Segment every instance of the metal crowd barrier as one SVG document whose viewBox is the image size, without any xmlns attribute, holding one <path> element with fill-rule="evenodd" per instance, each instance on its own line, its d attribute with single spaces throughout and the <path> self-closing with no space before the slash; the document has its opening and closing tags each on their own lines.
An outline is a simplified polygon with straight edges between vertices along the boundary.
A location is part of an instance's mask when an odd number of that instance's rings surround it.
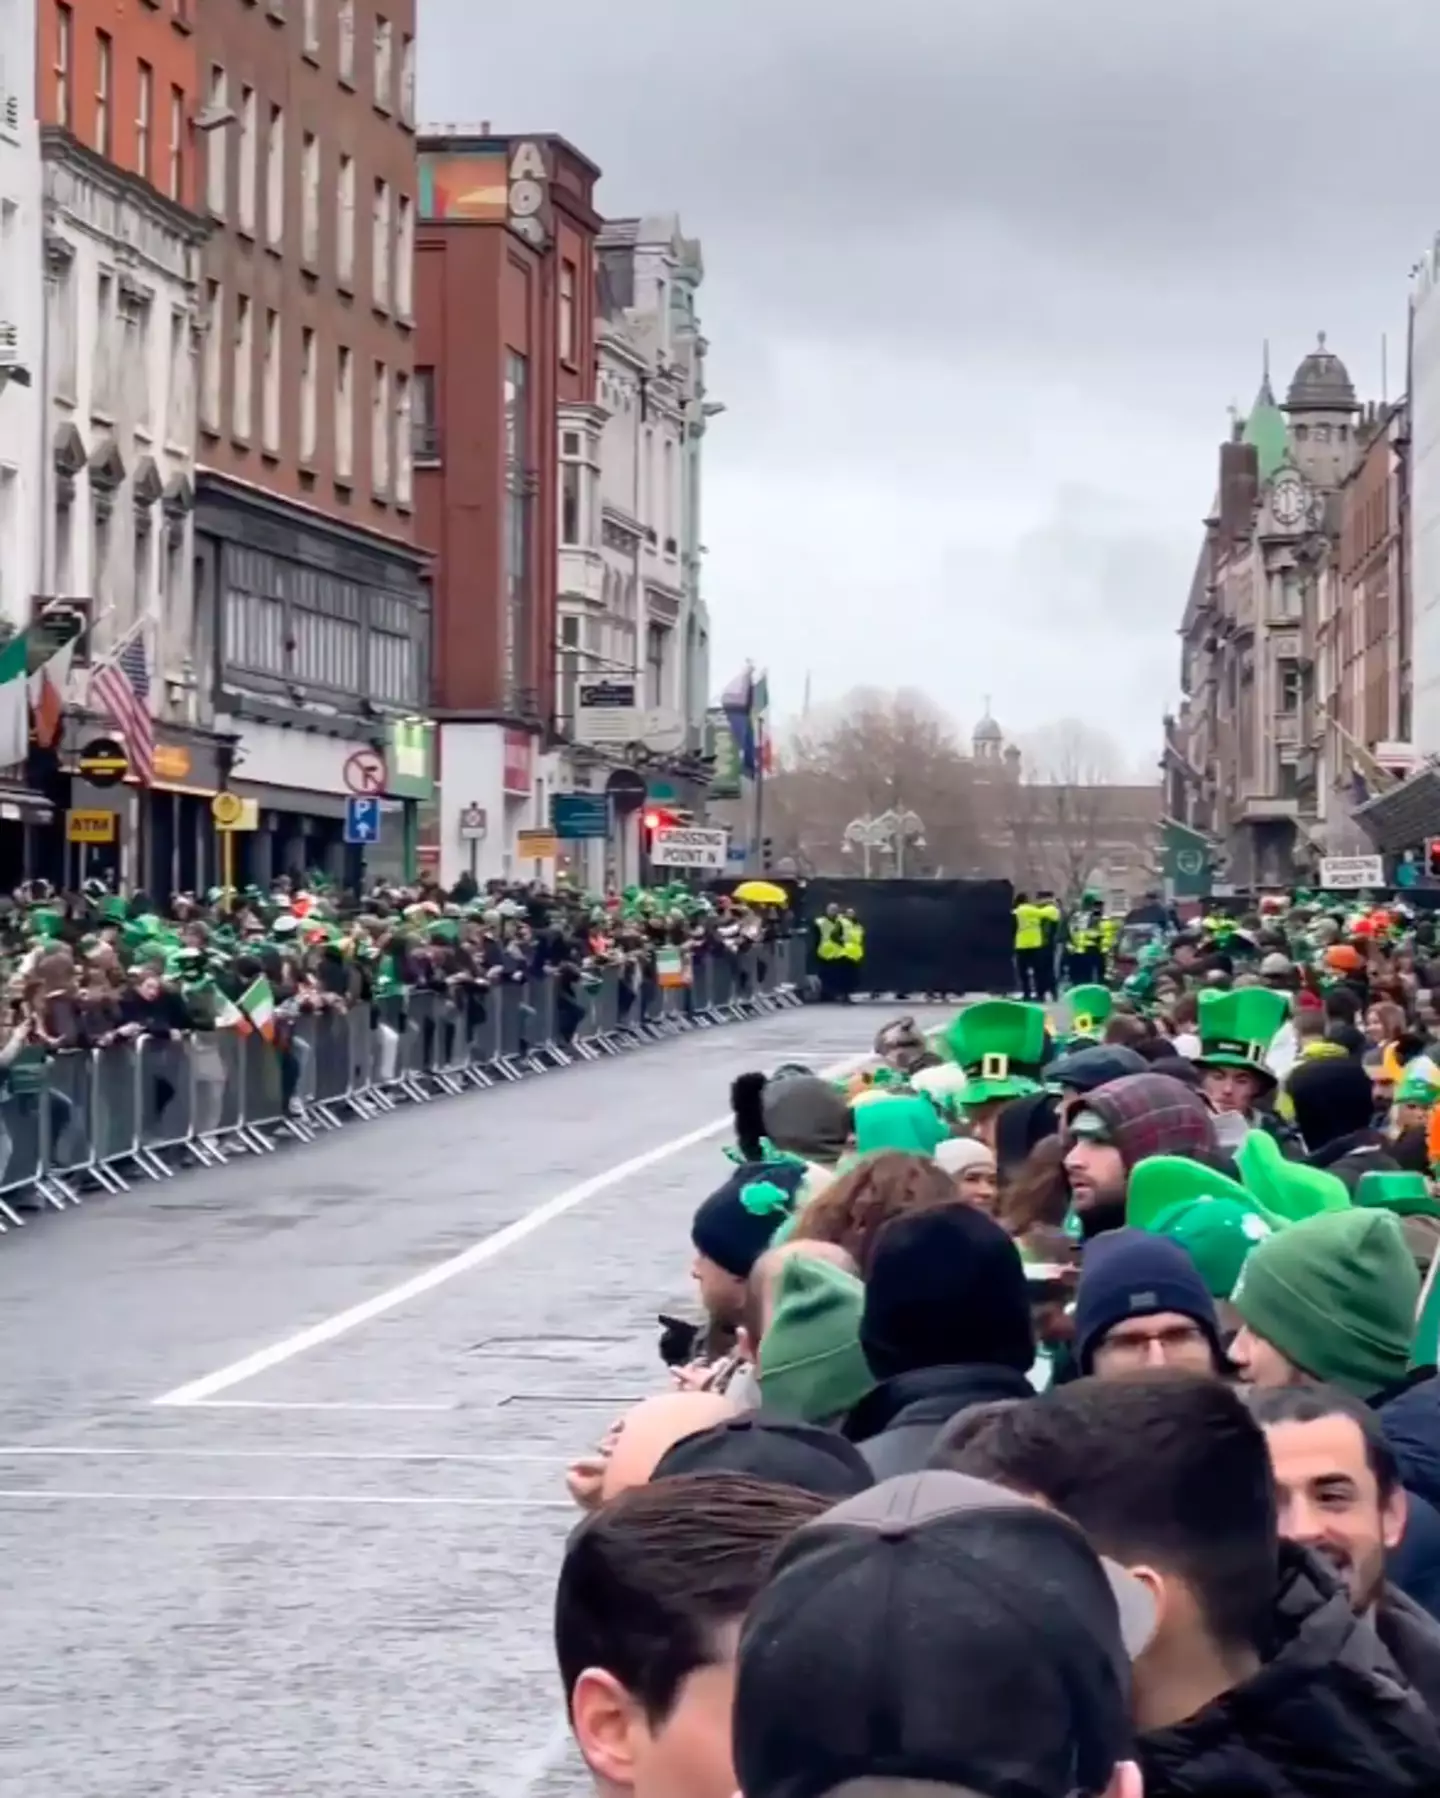
<svg viewBox="0 0 1440 1798">
<path fill-rule="evenodd" d="M 482 988 L 464 984 L 420 988 L 364 1005 L 282 1013 L 274 1040 L 230 1030 L 139 1036 L 100 1048 L 57 1052 L 23 1087 L 0 1074 L 0 1234 L 24 1224 L 26 1211 L 68 1209 L 90 1194 L 127 1192 L 137 1180 L 165 1181 L 189 1165 L 215 1167 L 240 1155 L 266 1156 L 288 1141 L 303 1142 L 398 1108 L 614 1057 L 640 1046 L 798 1006 L 804 974 L 805 940 L 794 939 L 685 957 L 685 984 L 663 986 L 640 970 L 605 969 L 598 975 L 549 972 Z"/>
</svg>

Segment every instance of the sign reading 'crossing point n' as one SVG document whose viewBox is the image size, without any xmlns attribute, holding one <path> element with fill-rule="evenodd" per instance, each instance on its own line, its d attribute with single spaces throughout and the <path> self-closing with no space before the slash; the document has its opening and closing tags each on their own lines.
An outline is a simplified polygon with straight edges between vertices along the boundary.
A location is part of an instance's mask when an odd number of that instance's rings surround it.
<svg viewBox="0 0 1440 1798">
<path fill-rule="evenodd" d="M 1325 890 L 1355 891 L 1360 889 L 1379 887 L 1384 884 L 1384 865 L 1381 856 L 1328 857 L 1320 862 L 1320 887 Z"/>
<path fill-rule="evenodd" d="M 713 829 L 674 826 L 655 829 L 649 857 L 653 866 L 704 871 L 724 872 L 727 865 L 728 831 L 724 829 Z"/>
</svg>

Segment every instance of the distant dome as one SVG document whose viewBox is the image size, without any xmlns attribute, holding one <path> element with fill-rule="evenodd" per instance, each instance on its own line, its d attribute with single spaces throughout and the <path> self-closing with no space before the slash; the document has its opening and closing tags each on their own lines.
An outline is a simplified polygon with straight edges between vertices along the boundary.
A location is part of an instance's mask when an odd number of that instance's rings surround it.
<svg viewBox="0 0 1440 1798">
<path fill-rule="evenodd" d="M 1001 744 L 1004 740 L 1002 729 L 991 715 L 987 713 L 977 725 L 973 734 L 973 744 Z"/>
<path fill-rule="evenodd" d="M 1317 348 L 1302 360 L 1288 389 L 1285 409 L 1290 412 L 1330 412 L 1359 410 L 1354 385 L 1343 362 L 1327 348 L 1325 334 L 1320 332 Z"/>
</svg>

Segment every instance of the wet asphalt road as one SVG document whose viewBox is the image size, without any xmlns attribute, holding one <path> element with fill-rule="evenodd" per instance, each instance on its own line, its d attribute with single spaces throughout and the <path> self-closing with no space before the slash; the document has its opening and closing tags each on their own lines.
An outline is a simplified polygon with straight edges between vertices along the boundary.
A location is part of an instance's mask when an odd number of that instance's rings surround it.
<svg viewBox="0 0 1440 1798">
<path fill-rule="evenodd" d="M 695 1203 L 724 1175 L 723 1132 L 665 1155 L 655 1152 L 724 1116 L 734 1074 L 798 1058 L 820 1068 L 868 1049 L 881 1011 L 797 1011 L 358 1125 L 313 1144 L 88 1203 L 0 1240 L 0 1640 L 7 1676 L 0 1694 L 0 1794 L 42 1798 L 565 1798 L 584 1789 L 568 1750 L 547 1637 L 554 1574 L 570 1511 L 562 1470 L 624 1405 L 660 1384 L 654 1314 L 688 1304 L 688 1218 Z M 546 1203 L 578 1191 L 578 1202 L 483 1261 L 319 1343 L 296 1335 L 439 1266 Z M 156 1407 L 155 1399 L 278 1344 L 284 1357 L 193 1405 Z"/>
</svg>

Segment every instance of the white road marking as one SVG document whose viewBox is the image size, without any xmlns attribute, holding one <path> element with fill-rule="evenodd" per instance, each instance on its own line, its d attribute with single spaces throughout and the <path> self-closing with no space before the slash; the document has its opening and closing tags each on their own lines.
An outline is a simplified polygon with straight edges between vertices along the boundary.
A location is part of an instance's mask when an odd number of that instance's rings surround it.
<svg viewBox="0 0 1440 1798">
<path fill-rule="evenodd" d="M 79 1445 L 0 1445 L 0 1462 L 22 1459 L 67 1458 L 136 1458 L 149 1459 L 367 1463 L 434 1464 L 567 1467 L 570 1458 L 559 1456 L 412 1451 L 268 1450 L 213 1448 L 155 1448 L 132 1446 L 87 1447 Z"/>
<path fill-rule="evenodd" d="M 551 1510 L 577 1513 L 573 1502 L 566 1500 L 469 1498 L 464 1496 L 327 1494 L 311 1493 L 294 1494 L 186 1492 L 137 1493 L 82 1489 L 40 1488 L 0 1489 L 0 1503 L 27 1501 L 36 1503 L 95 1502 L 138 1504 L 224 1504 L 302 1506 L 307 1505 L 475 1508 L 504 1510 L 513 1514 L 519 1502 L 526 1511 Z"/>
<path fill-rule="evenodd" d="M 597 1195 L 733 1127 L 733 1114 L 727 1114 L 630 1158 L 567 1189 L 477 1243 L 400 1284 L 250 1354 L 235 1363 L 172 1390 L 151 1402 L 158 1407 L 191 1408 L 342 1336 L 486 1264 Z M 828 1078 L 839 1078 L 873 1058 L 864 1052 L 821 1071 Z"/>
<path fill-rule="evenodd" d="M 454 1411 L 459 1407 L 452 1402 L 410 1404 L 404 1403 L 362 1403 L 319 1401 L 277 1401 L 234 1399 L 193 1400 L 187 1408 L 221 1410 L 316 1412 L 441 1413 Z"/>
</svg>

